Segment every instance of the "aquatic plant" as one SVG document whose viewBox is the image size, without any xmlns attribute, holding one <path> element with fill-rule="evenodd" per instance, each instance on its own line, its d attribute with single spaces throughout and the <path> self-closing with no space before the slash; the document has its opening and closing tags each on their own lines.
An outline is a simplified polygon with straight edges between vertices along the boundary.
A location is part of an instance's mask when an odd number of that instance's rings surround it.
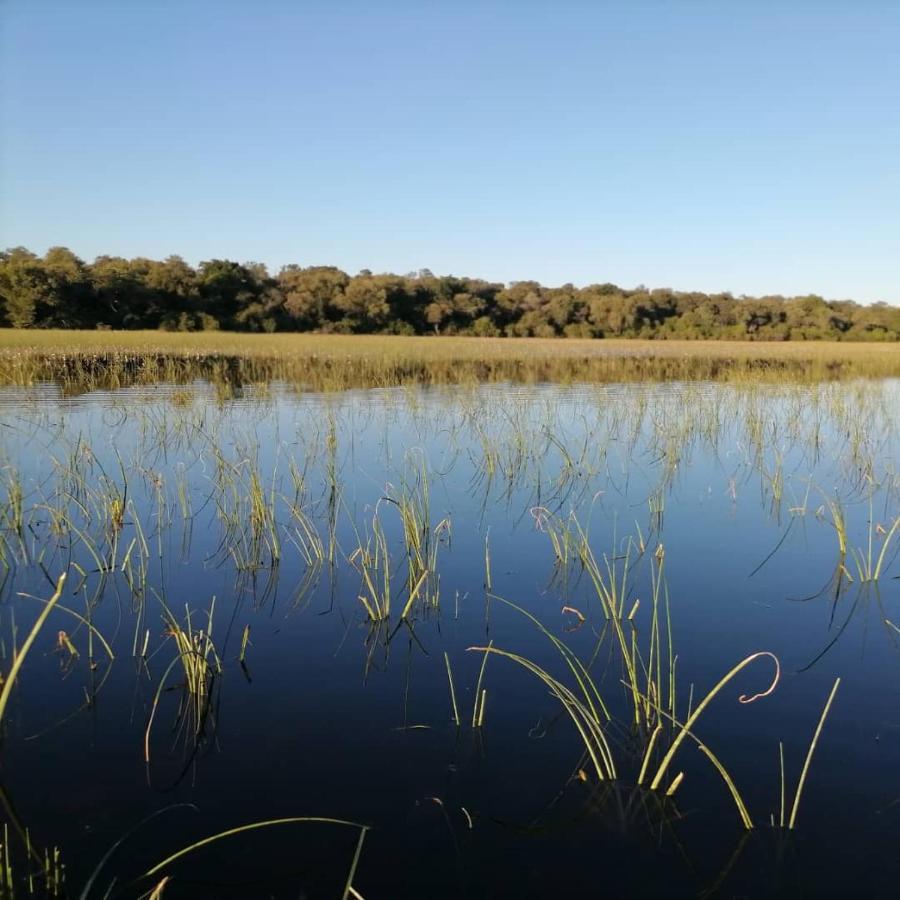
<svg viewBox="0 0 900 900">
<path fill-rule="evenodd" d="M 33 625 L 15 656 L 12 665 L 3 679 L 2 690 L 0 690 L 0 727 L 4 723 L 6 708 L 18 675 L 28 654 L 43 626 L 61 597 L 66 579 L 66 573 L 62 573 L 57 580 L 55 591 L 37 617 Z"/>
<path fill-rule="evenodd" d="M 195 629 L 192 623 L 192 611 L 185 606 L 185 623 L 183 627 L 160 597 L 166 627 L 164 634 L 174 642 L 177 655 L 169 664 L 161 677 L 153 698 L 144 738 L 144 762 L 150 764 L 150 739 L 153 723 L 162 692 L 172 671 L 179 667 L 184 679 L 182 698 L 175 720 L 182 724 L 187 738 L 193 743 L 199 740 L 212 710 L 213 693 L 217 677 L 222 673 L 222 665 L 212 640 L 212 633 L 215 602 L 213 598 L 206 616 L 206 628 Z"/>
</svg>

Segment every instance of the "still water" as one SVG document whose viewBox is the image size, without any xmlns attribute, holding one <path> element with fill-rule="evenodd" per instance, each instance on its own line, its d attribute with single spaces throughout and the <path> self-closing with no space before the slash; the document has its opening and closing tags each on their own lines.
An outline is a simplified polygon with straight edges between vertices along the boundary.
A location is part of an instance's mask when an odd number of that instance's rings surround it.
<svg viewBox="0 0 900 900">
<path fill-rule="evenodd" d="M 894 896 L 900 875 L 900 532 L 900 383 L 876 382 L 787 387 L 698 384 L 452 388 L 296 394 L 278 383 L 226 397 L 203 382 L 61 398 L 52 385 L 0 395 L 3 520 L 0 640 L 6 674 L 64 572 L 63 591 L 24 658 L 6 708 L 0 757 L 6 845 L 18 897 L 46 891 L 44 851 L 66 866 L 60 896 L 145 897 L 167 876 L 164 897 L 605 897 Z M 566 705 L 541 671 L 581 699 L 587 679 L 616 778 L 602 778 Z M 652 777 L 685 720 L 726 672 L 757 651 L 768 651 L 727 682 L 694 723 L 654 791 L 641 763 Z M 282 822 L 222 838 L 153 870 L 184 847 L 232 828 L 292 817 L 323 817 L 352 823 Z M 837 677 L 840 681 L 811 759 L 792 830 L 786 827 L 811 741 Z M 726 771 L 755 827 L 747 831 L 728 785 L 696 741 L 702 741 Z"/>
</svg>

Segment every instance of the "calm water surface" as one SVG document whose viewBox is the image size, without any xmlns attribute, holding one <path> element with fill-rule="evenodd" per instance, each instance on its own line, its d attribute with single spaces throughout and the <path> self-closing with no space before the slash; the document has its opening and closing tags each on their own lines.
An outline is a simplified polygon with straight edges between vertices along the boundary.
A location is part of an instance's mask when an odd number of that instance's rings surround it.
<svg viewBox="0 0 900 900">
<path fill-rule="evenodd" d="M 18 827 L 39 847 L 60 848 L 69 896 L 77 896 L 111 846 L 128 834 L 99 872 L 87 896 L 142 896 L 160 879 L 134 880 L 178 849 L 231 827 L 292 816 L 331 817 L 369 825 L 352 884 L 366 900 L 407 897 L 682 896 L 894 896 L 900 876 L 900 631 L 900 534 L 889 532 L 900 510 L 900 383 L 887 382 L 803 387 L 677 385 L 362 391 L 331 396 L 294 394 L 278 385 L 225 398 L 205 383 L 60 399 L 52 386 L 0 396 L 4 565 L 0 620 L 5 672 L 65 570 L 65 591 L 26 658 L 7 706 L 0 763 L 10 851 L 20 877 L 29 870 Z M 647 662 L 656 584 L 666 697 L 671 685 L 664 608 L 668 603 L 678 716 L 682 718 L 731 667 L 753 652 L 767 650 L 780 660 L 781 676 L 772 694 L 748 705 L 737 699 L 770 686 L 774 664 L 762 658 L 725 686 L 694 727 L 737 784 L 756 827 L 746 833 L 726 787 L 706 757 L 685 741 L 669 774 L 685 773 L 674 797 L 634 787 L 647 735 L 634 731 L 621 654 L 577 549 L 580 534 L 608 578 L 622 585 L 622 624 Z M 359 836 L 352 827 L 309 823 L 268 827 L 214 843 L 169 865 L 165 897 L 340 897 Z M 488 645 L 529 658 L 570 686 L 575 681 L 547 634 L 503 599 L 519 605 L 576 652 L 595 678 L 613 719 L 606 728 L 620 775 L 614 784 L 598 782 L 573 723 L 539 678 L 509 658 L 492 655 L 485 665 L 483 722 L 471 727 L 483 653 L 467 649 Z M 208 694 L 195 715 L 172 628 L 210 632 Z M 788 808 L 816 725 L 837 676 L 842 680 L 812 760 L 794 832 L 780 828 L 780 742 L 783 746 Z M 411 593 L 401 511 L 405 500 L 424 517 L 429 569 L 404 622 L 400 615 Z M 391 609 L 386 622 L 372 623 L 360 598 L 367 594 L 379 533 L 388 549 Z"/>
</svg>

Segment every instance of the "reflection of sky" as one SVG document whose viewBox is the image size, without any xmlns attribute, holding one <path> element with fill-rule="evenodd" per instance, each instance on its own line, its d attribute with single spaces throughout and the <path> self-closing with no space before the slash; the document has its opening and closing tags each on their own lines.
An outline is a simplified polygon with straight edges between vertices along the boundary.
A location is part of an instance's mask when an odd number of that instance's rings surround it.
<svg viewBox="0 0 900 900">
<path fill-rule="evenodd" d="M 847 425 L 864 412 L 875 481 L 894 481 L 874 494 L 875 521 L 887 526 L 897 511 L 897 385 L 870 387 L 871 409 L 857 410 L 854 387 L 751 391 L 733 387 L 487 388 L 477 391 L 362 391 L 326 398 L 282 393 L 218 406 L 200 396 L 187 407 L 174 405 L 164 391 L 4 406 L 3 460 L 22 474 L 27 504 L 54 502 L 54 466 L 81 452 L 91 485 L 121 482 L 119 456 L 128 473 L 129 512 L 119 540 L 118 560 L 136 535 L 133 511 L 137 510 L 150 550 L 148 583 L 180 618 L 216 598 L 215 641 L 226 666 L 220 711 L 219 750 L 200 761 L 194 786 L 179 785 L 178 794 L 215 808 L 217 793 L 235 779 L 247 788 L 234 808 L 263 818 L 290 801 L 389 823 L 419 795 L 446 791 L 448 694 L 443 652 L 450 655 L 463 719 L 470 718 L 480 656 L 465 649 L 488 640 L 558 670 L 549 641 L 521 616 L 497 601 L 485 604 L 485 537 L 489 542 L 494 592 L 529 609 L 555 634 L 574 623 L 561 606 L 583 609 L 588 623 L 566 637 L 586 657 L 604 623 L 590 585 L 577 565 L 554 580 L 551 542 L 535 521 L 577 515 L 599 560 L 640 537 L 651 550 L 631 570 L 627 606 L 641 600 L 635 620 L 646 636 L 651 596 L 648 558 L 660 540 L 664 545 L 682 715 L 693 683 L 695 702 L 729 668 L 753 650 L 772 650 L 783 662 L 783 679 L 775 695 L 746 708 L 734 698 L 764 688 L 772 668 L 763 661 L 725 689 L 698 728 L 736 776 L 757 816 L 776 808 L 779 740 L 784 740 L 790 778 L 794 778 L 834 676 L 844 679 L 817 757 L 804 807 L 809 827 L 840 803 L 867 815 L 889 801 L 897 766 L 898 640 L 883 619 L 900 620 L 900 581 L 884 578 L 878 589 L 849 585 L 836 603 L 820 592 L 836 567 L 838 545 L 825 498 L 842 496 L 851 545 L 865 546 L 869 504 L 848 460 Z M 156 802 L 142 785 L 141 751 L 146 704 L 156 686 L 130 660 L 136 627 L 130 592 L 120 572 L 110 577 L 94 619 L 119 656 L 95 708 L 35 741 L 9 743 L 11 789 L 36 825 L 51 812 L 64 782 L 101 783 L 114 794 L 91 828 L 107 835 Z M 568 727 L 557 725 L 543 743 L 522 736 L 544 730 L 558 712 L 534 681 L 505 659 L 491 659 L 486 670 L 491 752 L 481 763 L 470 746 L 454 764 L 455 787 L 524 815 L 559 788 L 578 755 Z M 323 571 L 302 594 L 306 566 L 285 534 L 280 567 L 238 577 L 222 539 L 213 490 L 217 447 L 247 485 L 253 460 L 265 490 L 292 497 L 295 476 L 305 480 L 305 508 L 325 537 L 328 519 L 328 433 L 333 426 L 340 497 L 337 521 L 339 564 L 333 580 Z M 372 650 L 367 674 L 367 628 L 361 616 L 359 575 L 344 562 L 368 532 L 376 503 L 396 561 L 394 609 L 405 602 L 402 534 L 395 506 L 378 498 L 400 495 L 414 480 L 427 461 L 431 523 L 450 517 L 452 541 L 438 550 L 441 610 Z M 62 719 L 83 699 L 84 665 L 61 680 L 51 649 L 61 616 L 25 668 L 11 733 L 29 736 Z M 27 543 L 31 565 L 15 570 L 6 590 L 49 594 L 38 560 L 54 575 L 68 551 L 39 555 L 47 517 L 39 512 Z M 721 788 L 691 751 L 682 763 L 695 784 L 689 803 L 718 807 Z M 181 766 L 166 737 L 174 708 L 164 702 L 157 731 L 159 783 L 173 782 Z M 152 592 L 137 640 L 149 629 L 151 650 L 161 646 L 162 621 Z M 234 666 L 244 624 L 251 624 L 250 684 Z M 160 509 L 150 473 L 161 473 L 173 524 L 157 533 Z M 184 477 L 196 517 L 186 531 L 177 509 L 176 484 Z M 508 791 L 490 779 L 504 760 L 504 786 L 514 773 L 533 789 Z M 610 703 L 624 711 L 615 664 L 605 674 Z M 15 602 L 19 633 L 34 616 L 34 600 Z M 748 427 L 758 413 L 765 442 L 757 459 Z M 158 679 L 172 655 L 165 645 L 149 666 Z M 93 838 L 76 829 L 69 838 L 94 853 Z M 393 731 L 404 724 L 429 724 L 427 733 Z M 274 777 L 287 766 L 295 775 L 287 788 Z M 72 637 L 83 652 L 86 637 L 69 621 Z M 88 571 L 91 557 L 76 548 L 74 558 Z M 63 601 L 84 613 L 84 596 Z M 73 763 L 72 746 L 93 748 Z M 833 415 L 841 396 L 850 416 Z M 773 500 L 773 482 L 781 482 L 782 502 Z"/>
</svg>

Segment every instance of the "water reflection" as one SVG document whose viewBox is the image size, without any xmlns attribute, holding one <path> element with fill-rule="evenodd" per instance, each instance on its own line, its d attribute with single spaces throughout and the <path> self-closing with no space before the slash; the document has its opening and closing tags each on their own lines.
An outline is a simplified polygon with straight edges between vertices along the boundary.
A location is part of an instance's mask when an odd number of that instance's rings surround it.
<svg viewBox="0 0 900 900">
<path fill-rule="evenodd" d="M 212 391 L 133 390 L 76 399 L 7 395 L 3 421 L 0 635 L 5 660 L 15 659 L 63 571 L 66 589 L 21 667 L 3 724 L 3 773 L 10 859 L 52 892 L 54 847 L 59 847 L 73 896 L 88 882 L 93 895 L 138 896 L 155 885 L 132 880 L 192 841 L 249 823 L 313 814 L 370 825 L 352 883 L 365 897 L 583 895 L 603 883 L 614 896 L 661 892 L 685 896 L 786 895 L 840 888 L 874 891 L 899 873 L 885 846 L 893 834 L 897 756 L 889 735 L 899 694 L 897 596 L 900 390 L 894 381 L 809 386 L 653 385 L 357 391 L 334 395 L 298 395 L 281 387 L 224 401 Z M 354 842 L 272 829 L 174 861 L 165 896 L 223 896 L 227 890 L 290 896 L 345 883 Z M 779 796 L 785 781 L 789 807 L 824 703 L 837 676 L 843 679 L 811 762 L 796 832 L 783 825 Z M 737 671 L 685 733 L 684 727 L 725 673 L 763 650 L 777 658 L 783 674 L 771 696 L 749 706 L 735 700 L 766 691 L 763 668 Z M 855 821 L 851 834 L 828 825 L 840 811 Z M 111 846 L 100 880 L 88 880 Z"/>
</svg>

